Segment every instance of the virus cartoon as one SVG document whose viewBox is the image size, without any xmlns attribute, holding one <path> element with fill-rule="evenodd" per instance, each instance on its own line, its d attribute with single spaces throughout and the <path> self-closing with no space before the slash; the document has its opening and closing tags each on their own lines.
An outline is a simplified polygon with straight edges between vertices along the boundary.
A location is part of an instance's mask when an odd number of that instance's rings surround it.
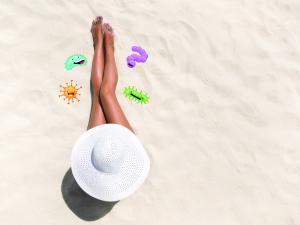
<svg viewBox="0 0 300 225">
<path fill-rule="evenodd" d="M 146 94 L 142 93 L 142 91 L 138 91 L 135 87 L 132 86 L 132 87 L 129 86 L 125 88 L 123 94 L 124 92 L 125 97 L 129 98 L 128 99 L 136 101 L 137 103 L 146 104 L 149 102 L 149 96 Z"/>
<path fill-rule="evenodd" d="M 79 102 L 80 100 L 76 97 L 79 95 L 78 90 L 82 88 L 82 87 L 77 88 L 77 84 L 73 85 L 73 80 L 71 80 L 69 84 L 68 81 L 65 86 L 60 85 L 60 88 L 63 88 L 60 90 L 61 94 L 60 93 L 59 97 L 64 96 L 64 99 L 62 100 L 66 100 L 69 105 L 70 103 L 71 100 L 73 104 L 75 99 Z"/>
<path fill-rule="evenodd" d="M 65 68 L 66 70 L 70 70 L 74 68 L 76 66 L 82 66 L 86 65 L 88 61 L 86 57 L 83 55 L 79 54 L 75 54 L 68 57 L 68 58 L 65 62 Z"/>
<path fill-rule="evenodd" d="M 131 55 L 127 57 L 127 63 L 128 67 L 132 68 L 135 67 L 136 63 L 137 62 L 142 63 L 146 62 L 146 61 L 148 57 L 148 55 L 144 49 L 138 46 L 133 46 L 132 49 L 132 51 L 136 52 L 140 55 L 135 54 L 131 54 Z"/>
</svg>

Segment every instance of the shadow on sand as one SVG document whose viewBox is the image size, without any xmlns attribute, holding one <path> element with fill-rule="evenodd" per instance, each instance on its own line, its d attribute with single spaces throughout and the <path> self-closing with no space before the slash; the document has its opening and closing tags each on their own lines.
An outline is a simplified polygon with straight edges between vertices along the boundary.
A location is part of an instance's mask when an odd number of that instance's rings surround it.
<svg viewBox="0 0 300 225">
<path fill-rule="evenodd" d="M 61 187 L 61 191 L 63 196 L 63 198 L 70 210 L 76 215 L 83 220 L 88 221 L 94 221 L 99 219 L 103 217 L 110 212 L 113 207 L 118 202 L 107 202 L 96 199 L 90 196 L 83 191 L 79 186 L 75 180 L 72 173 L 70 168 L 66 173 L 63 179 Z"/>
</svg>

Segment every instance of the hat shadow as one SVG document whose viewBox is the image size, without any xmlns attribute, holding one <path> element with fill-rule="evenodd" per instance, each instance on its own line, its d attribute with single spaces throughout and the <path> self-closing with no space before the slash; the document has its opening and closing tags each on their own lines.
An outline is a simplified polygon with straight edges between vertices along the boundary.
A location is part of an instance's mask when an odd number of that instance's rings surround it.
<svg viewBox="0 0 300 225">
<path fill-rule="evenodd" d="M 102 201 L 92 197 L 82 190 L 77 183 L 74 177 L 71 168 L 66 172 L 61 185 L 61 191 L 65 202 L 71 211 L 76 215 L 83 220 L 88 221 L 94 221 L 99 219 L 103 217 L 108 213 L 109 213 L 114 206 L 118 201 L 114 202 L 110 202 Z"/>
</svg>

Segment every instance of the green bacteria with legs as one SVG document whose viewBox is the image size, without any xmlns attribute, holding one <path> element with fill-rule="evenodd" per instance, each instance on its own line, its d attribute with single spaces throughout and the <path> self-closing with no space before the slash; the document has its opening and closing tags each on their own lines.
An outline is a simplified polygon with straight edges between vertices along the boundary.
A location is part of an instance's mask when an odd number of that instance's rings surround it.
<svg viewBox="0 0 300 225">
<path fill-rule="evenodd" d="M 147 104 L 149 101 L 149 97 L 148 95 L 143 93 L 142 91 L 138 91 L 134 86 L 129 86 L 125 88 L 123 94 L 124 92 L 125 97 L 127 97 L 129 99 L 141 104 Z"/>
</svg>

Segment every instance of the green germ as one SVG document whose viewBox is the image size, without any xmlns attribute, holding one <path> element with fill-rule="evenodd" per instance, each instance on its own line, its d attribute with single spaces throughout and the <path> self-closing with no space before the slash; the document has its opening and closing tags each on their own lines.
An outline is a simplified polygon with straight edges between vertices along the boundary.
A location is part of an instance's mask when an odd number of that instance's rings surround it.
<svg viewBox="0 0 300 225">
<path fill-rule="evenodd" d="M 145 95 L 142 91 L 138 91 L 134 86 L 131 87 L 129 86 L 125 88 L 123 94 L 124 92 L 125 97 L 126 97 L 131 100 L 136 101 L 138 103 L 143 104 L 147 104 L 149 101 L 149 97 L 146 93 Z"/>
<path fill-rule="evenodd" d="M 65 62 L 65 68 L 66 70 L 70 70 L 77 66 L 82 66 L 86 65 L 88 61 L 86 57 L 84 55 L 80 54 L 75 54 L 68 57 L 68 58 Z"/>
</svg>

